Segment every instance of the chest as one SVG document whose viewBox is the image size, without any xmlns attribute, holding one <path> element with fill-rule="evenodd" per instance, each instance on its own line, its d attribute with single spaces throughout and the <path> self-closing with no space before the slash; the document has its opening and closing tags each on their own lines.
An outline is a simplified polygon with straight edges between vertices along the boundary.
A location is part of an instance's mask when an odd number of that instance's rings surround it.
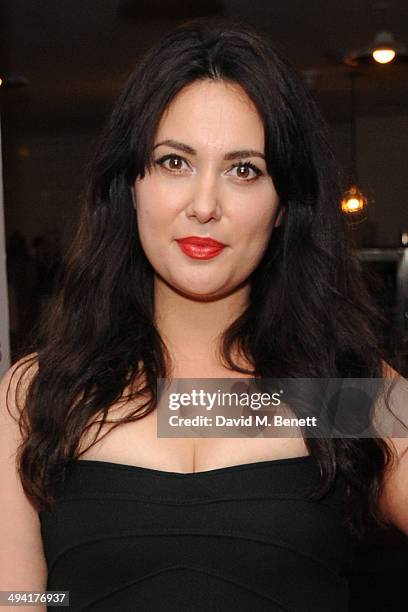
<svg viewBox="0 0 408 612">
<path fill-rule="evenodd" d="M 81 459 L 98 460 L 182 473 L 191 473 L 262 461 L 266 461 L 291 457 L 305 456 L 309 453 L 302 436 L 284 437 L 266 437 L 262 430 L 251 437 L 158 437 L 157 432 L 158 413 L 156 409 L 136 421 L 118 426 L 107 432 L 113 425 L 107 424 L 101 431 L 96 444 L 82 454 Z M 129 414 L 137 409 L 137 404 L 133 403 L 122 407 L 114 406 L 109 410 L 115 420 Z M 248 376 L 232 373 L 225 370 L 217 371 L 206 372 L 206 378 L 249 378 Z M 84 450 L 93 438 L 95 430 L 91 428 L 89 433 L 79 447 Z M 185 374 L 178 373 L 177 378 L 187 378 Z"/>
</svg>

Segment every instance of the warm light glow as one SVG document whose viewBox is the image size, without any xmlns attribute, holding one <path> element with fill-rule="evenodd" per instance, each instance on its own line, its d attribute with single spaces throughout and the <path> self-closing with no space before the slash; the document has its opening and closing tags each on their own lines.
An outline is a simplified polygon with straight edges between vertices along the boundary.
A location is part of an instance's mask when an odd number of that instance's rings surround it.
<svg viewBox="0 0 408 612">
<path fill-rule="evenodd" d="M 341 202 L 341 207 L 343 212 L 347 214 L 354 214 L 362 211 L 366 207 L 367 203 L 367 199 L 361 191 L 357 187 L 353 185 L 346 191 Z"/>
<path fill-rule="evenodd" d="M 347 200 L 347 208 L 350 210 L 356 210 L 360 208 L 361 206 L 360 200 L 356 198 L 349 198 L 351 199 Z"/>
<path fill-rule="evenodd" d="M 0 76 L 0 88 L 2 86 L 3 82 L 2 78 Z"/>
<path fill-rule="evenodd" d="M 381 64 L 385 64 L 390 62 L 395 58 L 396 54 L 395 50 L 390 47 L 391 48 L 382 48 L 374 49 L 372 53 L 372 55 L 375 61 Z"/>
</svg>

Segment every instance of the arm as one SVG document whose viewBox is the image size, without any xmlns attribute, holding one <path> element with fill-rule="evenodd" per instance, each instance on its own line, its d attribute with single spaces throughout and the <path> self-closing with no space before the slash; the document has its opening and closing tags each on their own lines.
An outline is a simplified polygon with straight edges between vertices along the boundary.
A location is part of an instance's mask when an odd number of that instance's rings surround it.
<svg viewBox="0 0 408 612">
<path fill-rule="evenodd" d="M 394 524 L 398 529 L 408 536 L 408 382 L 394 370 L 387 363 L 383 362 L 384 366 L 384 377 L 391 378 L 399 378 L 400 380 L 397 384 L 399 387 L 396 404 L 392 402 L 393 392 L 391 394 L 391 406 L 396 415 L 400 418 L 407 428 L 406 437 L 396 438 L 386 438 L 385 441 L 391 448 L 395 456 L 395 461 L 387 468 L 384 482 L 384 486 L 382 494 L 380 498 L 380 509 L 387 522 Z"/>
<path fill-rule="evenodd" d="M 0 383 L 0 500 L 0 590 L 27 590 L 46 591 L 47 569 L 42 543 L 38 513 L 27 498 L 22 487 L 16 464 L 15 455 L 21 440 L 21 436 L 17 420 L 10 415 L 6 405 L 6 395 L 12 374 L 19 362 L 7 371 Z M 11 384 L 8 396 L 8 404 L 10 411 L 14 416 L 18 415 L 15 402 L 15 393 L 16 383 L 20 374 L 16 374 Z M 47 610 L 45 605 L 39 606 L 30 606 L 30 610 L 41 612 Z M 23 392 L 29 376 L 33 373 L 36 366 L 32 366 L 28 372 L 22 388 Z M 5 606 L 1 610 L 14 610 L 15 606 Z"/>
</svg>

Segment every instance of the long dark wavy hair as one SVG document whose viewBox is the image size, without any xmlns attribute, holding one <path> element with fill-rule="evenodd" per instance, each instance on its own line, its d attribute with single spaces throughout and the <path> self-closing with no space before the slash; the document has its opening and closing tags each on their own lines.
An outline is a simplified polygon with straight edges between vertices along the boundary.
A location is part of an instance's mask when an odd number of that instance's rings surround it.
<svg viewBox="0 0 408 612">
<path fill-rule="evenodd" d="M 16 388 L 28 380 L 19 416 L 23 439 L 17 459 L 24 490 L 39 510 L 52 506 L 56 484 L 63 480 L 66 466 L 80 456 L 79 443 L 93 417 L 101 416 L 100 427 L 107 421 L 109 407 L 119 400 L 144 399 L 129 415 L 114 423 L 113 427 L 141 418 L 157 406 L 157 378 L 168 378 L 172 360 L 154 323 L 153 270 L 141 246 L 130 186 L 150 167 L 155 133 L 161 116 L 173 98 L 185 85 L 200 79 L 222 80 L 240 84 L 257 108 L 264 124 L 266 165 L 285 211 L 281 225 L 274 230 L 262 259 L 252 275 L 249 304 L 243 313 L 225 331 L 220 347 L 223 364 L 235 371 L 260 377 L 381 378 L 386 351 L 385 321 L 364 281 L 345 219 L 340 209 L 339 173 L 329 145 L 325 125 L 309 92 L 288 62 L 260 35 L 245 26 L 200 19 L 177 27 L 161 39 L 139 62 L 125 86 L 102 133 L 92 162 L 77 232 L 62 266 L 51 302 L 43 314 L 30 346 L 16 371 L 25 368 Z M 381 525 L 378 503 L 385 469 L 393 457 L 389 447 L 382 438 L 308 438 L 306 447 L 319 463 L 323 481 L 317 495 L 325 495 L 340 471 L 347 481 L 346 521 L 353 532 L 361 536 L 370 521 Z M 254 367 L 248 371 L 234 363 L 232 353 L 237 347 Z M 133 389 L 124 398 L 124 389 Z"/>
</svg>

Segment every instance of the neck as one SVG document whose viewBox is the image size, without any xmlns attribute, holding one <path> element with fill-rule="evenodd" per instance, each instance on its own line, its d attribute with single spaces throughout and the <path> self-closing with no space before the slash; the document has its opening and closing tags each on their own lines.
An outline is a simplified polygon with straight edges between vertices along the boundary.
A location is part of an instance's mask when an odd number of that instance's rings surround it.
<svg viewBox="0 0 408 612">
<path fill-rule="evenodd" d="M 154 295 L 155 321 L 157 328 L 169 351 L 172 362 L 176 365 L 176 369 L 192 362 L 209 370 L 221 366 L 218 350 L 221 335 L 230 324 L 242 314 L 248 302 L 249 294 L 249 284 L 244 285 L 231 294 L 212 300 L 202 300 L 191 298 L 180 293 L 155 275 L 154 284 Z"/>
</svg>

